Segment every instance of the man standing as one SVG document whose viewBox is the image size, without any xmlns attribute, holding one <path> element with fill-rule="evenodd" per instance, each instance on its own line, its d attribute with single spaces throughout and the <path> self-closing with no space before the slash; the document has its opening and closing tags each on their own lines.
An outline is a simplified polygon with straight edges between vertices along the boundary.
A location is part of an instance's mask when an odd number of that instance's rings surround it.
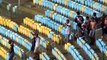
<svg viewBox="0 0 107 60">
<path fill-rule="evenodd" d="M 91 43 L 89 44 L 94 45 L 95 41 L 95 35 L 96 23 L 94 19 L 92 18 L 90 22 L 90 29 L 91 29 L 89 33 L 89 35 L 91 42 Z"/>
<path fill-rule="evenodd" d="M 98 19 L 95 12 L 94 14 L 93 12 L 93 17 L 92 17 L 96 22 L 97 23 L 98 23 Z"/>
<path fill-rule="evenodd" d="M 36 32 L 34 33 L 33 34 L 34 38 L 33 36 L 32 42 L 31 53 L 32 54 L 36 53 L 36 54 L 37 58 L 36 56 L 37 60 L 39 60 L 39 54 L 38 49 L 40 45 L 40 38 L 38 34 L 38 31 L 34 31 Z M 33 56 L 34 56 L 34 55 L 33 54 Z"/>
<path fill-rule="evenodd" d="M 9 42 L 10 46 L 9 56 L 9 60 L 13 60 L 14 54 L 14 45 L 13 41 L 10 40 Z"/>
<path fill-rule="evenodd" d="M 69 41 L 69 37 L 71 33 L 71 25 L 69 20 L 66 20 L 65 27 L 66 33 L 65 31 L 65 36 L 67 43 Z"/>
<path fill-rule="evenodd" d="M 80 12 L 77 12 L 77 17 L 75 18 L 75 22 L 76 22 L 78 27 L 81 29 L 81 27 L 84 21 L 84 19 L 80 14 Z"/>
</svg>

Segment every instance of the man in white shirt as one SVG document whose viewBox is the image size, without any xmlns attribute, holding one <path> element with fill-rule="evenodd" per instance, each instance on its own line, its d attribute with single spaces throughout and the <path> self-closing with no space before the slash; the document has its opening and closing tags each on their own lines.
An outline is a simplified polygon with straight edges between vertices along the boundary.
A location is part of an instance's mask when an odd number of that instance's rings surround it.
<svg viewBox="0 0 107 60">
<path fill-rule="evenodd" d="M 36 53 L 36 57 L 37 55 L 38 57 L 35 58 L 39 59 L 39 55 L 38 49 L 40 45 L 40 38 L 38 34 L 38 31 L 35 31 L 35 33 L 32 33 L 34 37 L 33 37 L 32 41 L 31 54 L 34 53 L 34 57 Z"/>
<path fill-rule="evenodd" d="M 71 25 L 69 20 L 67 20 L 65 24 L 65 30 L 66 30 L 65 34 L 65 38 L 67 41 L 68 42 L 69 41 L 69 37 L 71 32 Z"/>
</svg>

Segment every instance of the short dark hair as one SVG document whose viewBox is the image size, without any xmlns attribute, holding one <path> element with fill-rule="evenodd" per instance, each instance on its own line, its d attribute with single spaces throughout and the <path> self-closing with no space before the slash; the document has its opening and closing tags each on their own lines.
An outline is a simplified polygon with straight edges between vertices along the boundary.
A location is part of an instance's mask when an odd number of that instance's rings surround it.
<svg viewBox="0 0 107 60">
<path fill-rule="evenodd" d="M 69 23 L 71 21 L 68 19 L 67 18 L 66 23 Z"/>
<path fill-rule="evenodd" d="M 89 19 L 89 16 L 86 16 L 86 19 Z"/>
<path fill-rule="evenodd" d="M 96 13 L 94 11 L 93 16 L 96 16 Z"/>
<path fill-rule="evenodd" d="M 81 12 L 77 11 L 77 15 L 80 15 L 80 13 Z"/>
</svg>

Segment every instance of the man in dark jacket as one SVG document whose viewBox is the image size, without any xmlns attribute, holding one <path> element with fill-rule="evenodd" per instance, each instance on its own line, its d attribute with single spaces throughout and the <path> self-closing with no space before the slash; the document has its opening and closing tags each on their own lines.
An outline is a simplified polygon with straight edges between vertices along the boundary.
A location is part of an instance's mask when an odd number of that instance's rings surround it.
<svg viewBox="0 0 107 60">
<path fill-rule="evenodd" d="M 77 12 L 77 17 L 75 18 L 75 22 L 76 22 L 78 27 L 81 29 L 81 25 L 83 24 L 84 20 L 84 19 L 80 14 L 80 12 Z"/>
<path fill-rule="evenodd" d="M 9 60 L 13 60 L 14 54 L 14 42 L 10 40 L 9 43 L 10 43 L 10 47 L 9 56 Z"/>
</svg>

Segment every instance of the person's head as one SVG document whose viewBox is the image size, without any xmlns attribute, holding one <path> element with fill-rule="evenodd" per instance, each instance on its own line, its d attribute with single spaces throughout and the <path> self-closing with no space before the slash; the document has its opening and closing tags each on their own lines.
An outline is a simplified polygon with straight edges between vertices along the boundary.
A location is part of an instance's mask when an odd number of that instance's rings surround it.
<svg viewBox="0 0 107 60">
<path fill-rule="evenodd" d="M 77 15 L 80 15 L 80 13 L 81 12 L 77 11 Z"/>
<path fill-rule="evenodd" d="M 86 16 L 86 20 L 89 20 L 89 16 Z"/>
<path fill-rule="evenodd" d="M 66 23 L 69 23 L 70 22 L 68 18 L 66 21 Z"/>
<path fill-rule="evenodd" d="M 93 16 L 96 16 L 96 13 L 94 11 Z"/>
<path fill-rule="evenodd" d="M 38 31 L 36 30 L 33 34 L 33 36 L 38 37 Z"/>
<path fill-rule="evenodd" d="M 11 40 L 9 40 L 9 44 L 11 45 L 15 43 Z"/>
</svg>

